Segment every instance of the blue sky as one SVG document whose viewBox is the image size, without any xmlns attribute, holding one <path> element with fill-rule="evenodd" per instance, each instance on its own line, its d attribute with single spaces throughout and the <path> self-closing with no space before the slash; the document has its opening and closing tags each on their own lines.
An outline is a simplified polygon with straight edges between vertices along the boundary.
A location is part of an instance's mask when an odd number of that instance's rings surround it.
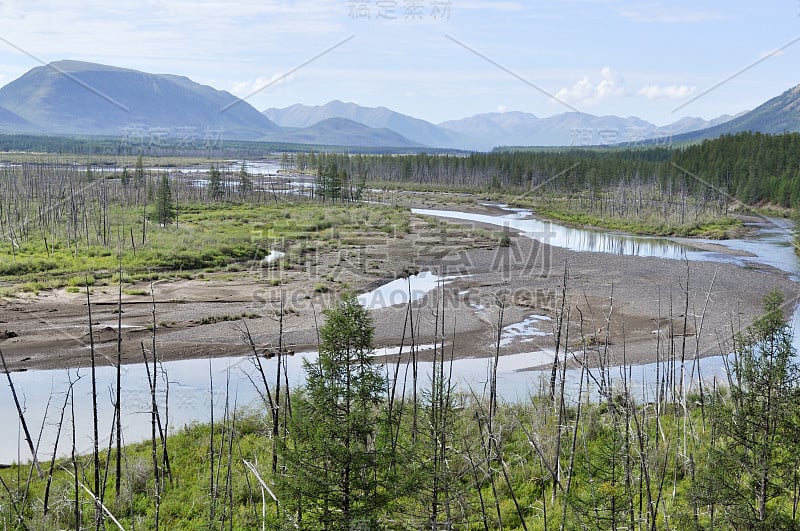
<svg viewBox="0 0 800 531">
<path fill-rule="evenodd" d="M 153 72 L 179 74 L 248 99 L 258 110 L 300 103 L 314 106 L 335 99 L 371 106 L 383 105 L 436 123 L 484 112 L 519 110 L 543 117 L 574 109 L 595 114 L 636 115 L 662 126 L 687 115 L 708 118 L 752 108 L 800 82 L 800 41 L 771 54 L 800 36 L 800 0 L 749 2 L 567 0 L 558 2 L 459 0 L 277 1 L 85 0 L 79 3 L 56 0 L 0 0 L 0 84 L 6 84 L 43 61 L 78 59 Z"/>
</svg>

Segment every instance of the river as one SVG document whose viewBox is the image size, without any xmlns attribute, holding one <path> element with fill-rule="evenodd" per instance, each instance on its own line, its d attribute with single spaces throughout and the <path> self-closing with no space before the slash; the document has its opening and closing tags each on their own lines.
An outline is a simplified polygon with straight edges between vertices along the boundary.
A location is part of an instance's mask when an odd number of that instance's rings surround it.
<svg viewBox="0 0 800 531">
<path fill-rule="evenodd" d="M 739 256 L 700 250 L 688 242 L 665 238 L 651 238 L 572 228 L 532 218 L 530 210 L 509 209 L 502 215 L 487 215 L 450 211 L 414 209 L 415 213 L 445 218 L 468 220 L 520 231 L 524 236 L 576 251 L 613 253 L 628 256 L 652 256 L 670 259 L 706 260 L 746 265 L 749 261 L 771 265 L 796 275 L 800 273 L 800 263 L 792 248 L 793 226 L 783 220 L 766 220 L 755 238 L 712 242 L 749 255 Z M 257 374 L 249 358 L 218 358 L 209 360 L 186 360 L 163 363 L 158 380 L 157 398 L 162 412 L 166 412 L 168 379 L 169 432 L 193 422 L 208 422 L 212 399 L 216 418 L 222 417 L 227 402 L 229 406 L 263 407 L 251 380 Z M 34 371 L 11 373 L 34 440 L 42 433 L 38 456 L 44 460 L 52 453 L 57 423 L 70 381 L 75 381 L 73 393 L 78 452 L 92 451 L 91 383 L 89 369 Z M 497 390 L 506 401 L 523 400 L 544 387 L 549 372 L 520 370 L 552 362 L 552 353 L 538 351 L 499 357 Z M 144 364 L 122 366 L 123 432 L 126 444 L 141 440 L 150 435 L 150 391 Z M 361 304 L 373 308 L 406 303 L 408 293 L 414 301 L 454 278 L 439 278 L 428 271 L 360 295 Z M 6 405 L 0 412 L 0 423 L 10 429 L 0 440 L 0 463 L 30 460 L 8 384 L 0 384 L 0 398 Z M 104 445 L 108 443 L 113 417 L 112 399 L 116 375 L 113 367 L 98 367 L 97 374 L 99 429 Z M 457 359 L 452 366 L 453 377 L 464 391 L 484 392 L 489 376 L 489 361 L 485 358 Z M 626 375 L 636 396 L 643 400 L 651 400 L 657 373 L 664 367 L 650 364 L 630 367 Z M 710 357 L 686 365 L 687 386 L 696 385 L 696 373 L 701 370 L 703 378 L 724 377 L 724 357 Z M 512 323 L 503 330 L 503 338 L 546 333 L 538 328 L 548 318 L 534 315 L 520 323 Z M 302 383 L 302 358 L 313 359 L 316 353 L 310 352 L 287 357 L 287 370 L 291 386 Z M 566 388 L 573 393 L 580 379 L 579 371 L 566 372 Z M 59 455 L 69 454 L 71 442 L 65 429 L 58 448 Z M 431 363 L 420 363 L 423 384 L 430 379 Z M 274 358 L 262 362 L 274 380 L 276 362 Z M 609 373 L 618 383 L 622 378 L 621 368 L 614 368 Z M 796 310 L 792 319 L 795 326 L 800 318 L 800 310 Z M 388 375 L 394 375 L 395 366 L 384 367 Z M 379 350 L 376 354 L 391 354 L 397 351 Z M 64 422 L 71 423 L 69 407 Z M 423 345 L 420 350 L 431 349 L 433 345 Z M 796 349 L 800 338 L 795 336 Z"/>
</svg>

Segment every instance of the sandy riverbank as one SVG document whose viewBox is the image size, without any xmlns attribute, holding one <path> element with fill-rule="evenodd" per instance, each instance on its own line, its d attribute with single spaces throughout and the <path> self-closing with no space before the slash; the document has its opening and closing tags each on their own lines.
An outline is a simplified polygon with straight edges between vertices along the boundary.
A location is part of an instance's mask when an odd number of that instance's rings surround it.
<svg viewBox="0 0 800 531">
<path fill-rule="evenodd" d="M 388 237 L 358 246 L 317 253 L 288 270 L 254 268 L 250 271 L 207 274 L 203 279 L 157 282 L 153 286 L 158 354 L 164 360 L 247 354 L 249 350 L 242 337 L 242 316 L 259 349 L 275 348 L 279 341 L 279 314 L 283 294 L 283 344 L 297 352 L 315 348 L 317 324 L 322 323 L 322 313 L 345 288 L 360 294 L 408 271 L 425 270 L 458 277 L 411 307 L 417 344 L 433 342 L 437 307 L 440 327 L 455 357 L 491 356 L 494 352 L 499 316 L 498 300 L 504 304 L 503 327 L 519 323 L 536 314 L 550 319 L 531 321 L 535 333 L 514 338 L 505 334 L 501 354 L 552 349 L 567 266 L 566 309 L 570 324 L 561 335 L 573 353 L 596 365 L 602 356 L 609 362 L 648 362 L 675 352 L 693 356 L 716 354 L 730 344 L 731 330 L 740 330 L 760 314 L 762 297 L 773 288 L 784 292 L 789 310 L 795 301 L 799 287 L 778 270 L 728 264 L 631 257 L 567 251 L 513 235 L 509 247 L 499 247 L 490 238 L 467 239 L 457 231 L 449 232 L 418 219 L 406 237 Z M 58 291 L 2 300 L 0 304 L 0 331 L 9 330 L 17 336 L 0 340 L 0 346 L 12 370 L 76 367 L 89 365 L 89 343 L 86 295 Z M 142 345 L 151 346 L 152 307 L 149 284 L 134 285 L 148 295 L 123 295 L 123 362 L 132 363 L 142 361 Z M 94 338 L 101 363 L 112 363 L 117 357 L 117 311 L 115 287 L 97 287 L 91 296 Z M 373 310 L 376 345 L 398 345 L 411 337 L 406 305 Z M 444 199 L 420 199 L 420 206 L 442 207 Z M 495 210 L 472 203 L 467 209 L 491 214 Z M 323 293 L 316 289 L 321 281 L 331 290 Z M 280 278 L 281 286 L 270 284 Z M 442 319 L 440 297 L 444 298 Z"/>
</svg>

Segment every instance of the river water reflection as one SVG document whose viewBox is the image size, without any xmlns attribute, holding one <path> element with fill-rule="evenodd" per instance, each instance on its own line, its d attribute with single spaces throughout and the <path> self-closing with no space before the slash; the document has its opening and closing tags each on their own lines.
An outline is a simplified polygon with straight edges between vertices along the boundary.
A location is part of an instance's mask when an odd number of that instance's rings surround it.
<svg viewBox="0 0 800 531">
<path fill-rule="evenodd" d="M 504 215 L 494 216 L 445 211 L 414 209 L 416 213 L 454 219 L 470 220 L 518 230 L 527 236 L 554 245 L 577 251 L 604 252 L 630 256 L 650 256 L 673 259 L 706 260 L 744 264 L 751 262 L 771 265 L 796 275 L 800 270 L 792 245 L 793 226 L 782 220 L 775 220 L 760 230 L 757 239 L 713 242 L 753 255 L 740 257 L 700 250 L 682 242 L 663 238 L 644 238 L 564 227 L 554 223 L 532 219 L 528 211 L 516 210 Z M 166 377 L 169 382 L 169 431 L 189 423 L 209 421 L 212 398 L 217 419 L 224 413 L 226 401 L 231 405 L 261 407 L 260 397 L 251 380 L 257 380 L 252 361 L 246 358 L 219 358 L 208 360 L 189 360 L 164 363 L 158 383 L 158 400 L 163 411 L 166 404 Z M 73 391 L 78 450 L 89 451 L 92 445 L 91 385 L 88 369 L 20 372 L 12 376 L 34 439 L 42 429 L 40 458 L 47 458 L 51 453 L 56 433 L 56 425 L 70 380 L 76 380 Z M 552 363 L 553 353 L 538 351 L 500 357 L 498 367 L 498 392 L 506 400 L 524 400 L 541 390 L 550 371 L 521 370 Z M 150 432 L 150 393 L 145 366 L 125 365 L 122 370 L 124 437 L 128 443 L 146 438 Z M 8 429 L 0 440 L 0 463 L 31 459 L 21 432 L 8 385 L 0 385 L 0 398 L 6 406 L 0 409 L 0 424 Z M 485 392 L 491 363 L 485 358 L 455 360 L 452 368 L 453 378 L 463 391 Z M 113 418 L 112 398 L 115 380 L 115 369 L 101 366 L 98 370 L 100 432 L 107 442 Z M 647 400 L 655 396 L 657 376 L 663 376 L 664 367 L 651 364 L 630 367 L 628 377 L 633 391 L 640 399 Z M 724 361 L 721 356 L 687 362 L 684 373 L 687 377 L 687 386 L 696 385 L 698 370 L 704 378 L 724 378 Z M 441 279 L 423 272 L 404 290 L 390 290 L 409 292 L 414 300 L 435 287 Z M 302 384 L 302 358 L 313 360 L 316 353 L 299 353 L 286 359 L 290 385 Z M 361 296 L 362 304 L 375 308 L 407 301 L 386 299 L 387 288 L 380 289 Z M 571 370 L 566 372 L 566 388 L 575 394 L 580 378 L 580 371 Z M 422 362 L 420 386 L 429 381 L 433 366 Z M 61 455 L 68 453 L 71 443 L 64 431 L 58 451 Z M 274 358 L 263 361 L 266 371 L 274 377 L 277 362 Z M 622 381 L 621 369 L 615 367 L 607 374 L 617 383 Z M 800 310 L 796 310 L 792 321 L 798 324 Z M 384 368 L 393 377 L 395 366 Z M 407 370 L 404 364 L 400 369 L 401 380 Z M 521 326 L 535 326 L 537 319 Z M 675 366 L 676 378 L 681 369 Z"/>
</svg>

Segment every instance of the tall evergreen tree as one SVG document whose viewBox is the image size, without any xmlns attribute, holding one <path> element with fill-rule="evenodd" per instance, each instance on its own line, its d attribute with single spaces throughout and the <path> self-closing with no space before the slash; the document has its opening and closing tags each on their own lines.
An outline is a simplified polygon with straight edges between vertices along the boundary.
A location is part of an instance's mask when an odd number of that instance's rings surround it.
<svg viewBox="0 0 800 531">
<path fill-rule="evenodd" d="M 213 165 L 212 165 L 209 171 L 209 177 L 208 190 L 210 197 L 214 200 L 218 200 L 222 198 L 224 191 L 223 184 L 220 171 Z"/>
<path fill-rule="evenodd" d="M 348 180 L 348 174 L 344 169 L 340 170 L 337 164 L 334 162 L 318 169 L 316 183 L 317 193 L 324 201 L 329 200 L 333 202 L 340 200 L 344 197 L 343 191 Z"/>
<path fill-rule="evenodd" d="M 121 175 L 120 179 L 122 186 L 126 187 L 130 184 L 131 180 L 131 177 L 129 172 L 128 171 L 127 167 L 124 167 Z"/>
<path fill-rule="evenodd" d="M 326 164 L 317 170 L 317 195 L 321 197 L 323 201 L 330 201 L 334 202 L 346 199 L 351 199 L 352 193 L 350 189 L 350 176 L 346 170 L 335 162 L 331 162 L 330 164 Z"/>
<path fill-rule="evenodd" d="M 727 522 L 735 529 L 795 529 L 792 514 L 783 512 L 783 507 L 770 505 L 770 501 L 782 493 L 792 489 L 797 477 L 799 425 L 795 406 L 798 402 L 800 371 L 792 344 L 792 333 L 781 309 L 783 295 L 773 291 L 765 299 L 765 314 L 738 336 L 730 373 L 729 398 L 718 398 L 712 409 L 716 439 L 709 455 L 709 466 L 705 467 L 696 492 L 699 501 L 720 507 Z"/>
<path fill-rule="evenodd" d="M 140 154 L 137 158 L 134 171 L 134 184 L 138 187 L 143 185 L 145 180 L 143 162 L 142 156 Z"/>
<path fill-rule="evenodd" d="M 379 367 L 373 366 L 370 359 L 374 329 L 369 312 L 352 296 L 347 296 L 326 313 L 327 321 L 320 331 L 319 358 L 314 362 L 306 361 L 307 382 L 301 395 L 294 399 L 290 428 L 284 456 L 287 462 L 288 494 L 295 500 L 305 528 L 313 529 L 347 530 L 356 525 L 373 526 L 380 508 L 387 503 L 385 490 L 379 488 L 379 466 L 382 444 L 375 440 L 379 435 L 379 413 L 386 381 Z"/>
<path fill-rule="evenodd" d="M 239 173 L 239 190 L 242 195 L 247 196 L 252 193 L 254 188 L 252 179 L 249 174 L 246 165 L 243 161 Z"/>
<path fill-rule="evenodd" d="M 160 179 L 158 189 L 156 195 L 156 220 L 161 226 L 166 226 L 175 218 L 175 212 L 171 188 L 168 177 L 165 173 Z"/>
</svg>

